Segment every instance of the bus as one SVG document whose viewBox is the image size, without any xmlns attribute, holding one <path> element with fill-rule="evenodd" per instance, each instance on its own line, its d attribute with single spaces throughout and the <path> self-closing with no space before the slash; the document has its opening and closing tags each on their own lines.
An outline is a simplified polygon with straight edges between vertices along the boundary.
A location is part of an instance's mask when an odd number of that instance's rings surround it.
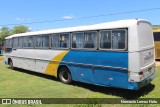
<svg viewBox="0 0 160 107">
<path fill-rule="evenodd" d="M 155 59 L 160 59 L 160 29 L 156 30 L 153 30 L 154 41 L 155 45 Z"/>
<path fill-rule="evenodd" d="M 132 90 L 138 90 L 150 83 L 155 77 L 155 71 L 154 66 L 155 62 L 154 57 L 154 43 L 153 36 L 152 27 L 151 23 L 143 19 L 130 19 L 126 20 L 122 20 L 91 25 L 64 28 L 48 30 L 40 31 L 30 32 L 19 34 L 15 34 L 11 36 L 5 38 L 6 42 L 5 63 L 9 65 L 11 69 L 16 68 L 14 67 L 28 70 L 53 76 L 57 78 L 62 82 L 66 84 L 70 84 L 71 82 L 76 81 L 96 85 L 100 86 L 120 88 Z"/>
</svg>

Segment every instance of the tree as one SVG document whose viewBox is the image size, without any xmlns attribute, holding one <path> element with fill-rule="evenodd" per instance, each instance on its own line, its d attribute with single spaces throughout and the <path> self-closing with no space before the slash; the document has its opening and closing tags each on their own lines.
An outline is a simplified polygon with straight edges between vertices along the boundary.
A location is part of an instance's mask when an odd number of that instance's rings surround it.
<svg viewBox="0 0 160 107">
<path fill-rule="evenodd" d="M 11 35 L 10 30 L 8 27 L 4 27 L 0 28 L 0 43 L 3 43 L 5 38 L 6 37 L 10 35 Z"/>
<path fill-rule="evenodd" d="M 5 39 L 5 37 L 9 36 L 14 34 L 23 33 L 30 31 L 28 27 L 26 26 L 22 26 L 24 25 L 20 26 L 16 26 L 11 29 L 7 27 L 1 27 L 0 30 L 0 42 L 1 44 L 4 43 Z"/>
<path fill-rule="evenodd" d="M 16 26 L 12 28 L 12 34 L 24 33 L 30 31 L 28 27 L 26 26 L 22 26 L 24 25 L 20 26 Z"/>
</svg>

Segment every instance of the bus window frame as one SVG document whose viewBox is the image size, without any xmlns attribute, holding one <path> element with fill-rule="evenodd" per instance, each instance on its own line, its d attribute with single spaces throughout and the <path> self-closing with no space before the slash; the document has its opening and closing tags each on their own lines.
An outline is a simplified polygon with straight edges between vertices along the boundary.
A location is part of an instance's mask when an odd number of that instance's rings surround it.
<svg viewBox="0 0 160 107">
<path fill-rule="evenodd" d="M 98 35 L 98 31 L 96 30 L 93 30 L 89 31 L 79 31 L 75 32 L 77 31 L 73 32 L 72 31 L 71 40 L 71 49 L 74 50 L 91 50 L 91 51 L 99 49 L 98 48 L 98 44 L 99 46 L 98 39 L 99 39 Z M 95 32 L 96 34 L 96 47 L 94 48 L 74 48 L 72 47 L 73 39 L 73 34 L 76 33 L 83 33 L 84 38 L 85 38 L 85 33 L 89 33 L 87 32 Z M 83 40 L 84 40 L 85 39 L 83 39 Z M 83 45 L 84 45 L 84 44 L 83 43 Z"/>
<path fill-rule="evenodd" d="M 22 49 L 23 47 L 23 36 L 19 36 L 18 39 L 18 48 L 16 49 Z M 19 42 L 21 37 L 22 41 L 22 47 L 19 46 L 20 42 Z"/>
<path fill-rule="evenodd" d="M 14 49 L 18 49 L 19 47 L 19 37 L 13 37 L 12 40 L 12 48 Z M 16 47 L 14 47 L 14 39 L 17 38 L 18 40 L 18 46 Z"/>
<path fill-rule="evenodd" d="M 6 48 L 13 48 L 13 38 L 8 38 L 10 39 L 5 39 L 5 42 L 7 40 L 11 40 L 11 47 L 9 46 L 10 47 L 7 46 Z"/>
<path fill-rule="evenodd" d="M 124 28 L 120 28 L 122 29 L 109 29 L 99 30 L 99 50 L 106 51 L 127 51 L 128 45 L 128 30 Z M 124 30 L 125 32 L 125 48 L 123 49 L 113 49 L 112 46 L 112 41 L 113 43 L 112 36 L 112 32 L 115 30 Z M 101 31 L 111 31 L 111 49 L 104 49 L 100 47 L 100 45 L 101 41 L 100 43 L 101 37 Z"/>
<path fill-rule="evenodd" d="M 50 49 L 57 50 L 67 50 L 71 49 L 71 33 L 65 32 L 67 33 L 54 33 L 50 34 Z M 55 35 L 53 34 L 57 34 L 59 37 L 60 40 L 61 34 L 69 34 L 69 41 L 68 44 L 69 42 L 69 47 L 67 48 L 62 48 L 60 47 L 56 48 L 51 45 L 52 43 L 52 37 Z M 60 41 L 58 42 L 60 43 Z M 61 44 L 59 44 L 59 45 L 60 45 Z"/>
<path fill-rule="evenodd" d="M 35 48 L 35 40 L 36 42 L 35 37 L 36 39 L 35 35 L 31 35 L 27 36 L 22 36 L 22 38 L 29 37 L 27 38 L 31 37 L 35 38 L 33 39 L 34 45 L 33 47 L 27 47 L 29 46 L 25 47 L 24 48 L 24 44 L 21 48 L 26 49 L 31 49 Z M 28 41 L 29 43 L 29 38 Z"/>
<path fill-rule="evenodd" d="M 50 49 L 50 34 L 40 34 L 38 35 L 34 35 L 35 37 L 34 48 L 37 49 Z M 47 35 L 49 40 L 48 41 L 49 44 L 48 47 L 37 47 L 37 37 L 39 37 L 40 35 L 40 37 L 44 36 Z"/>
</svg>

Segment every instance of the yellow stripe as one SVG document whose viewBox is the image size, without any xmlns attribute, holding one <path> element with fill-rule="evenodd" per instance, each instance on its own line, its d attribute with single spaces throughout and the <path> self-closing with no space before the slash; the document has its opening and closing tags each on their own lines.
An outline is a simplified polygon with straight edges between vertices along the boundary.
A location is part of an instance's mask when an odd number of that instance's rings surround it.
<svg viewBox="0 0 160 107">
<path fill-rule="evenodd" d="M 68 52 L 69 51 L 64 51 L 66 52 L 63 52 L 54 57 L 47 67 L 45 73 L 45 74 L 52 75 L 56 77 L 57 77 L 57 71 L 59 64 L 63 58 Z"/>
</svg>

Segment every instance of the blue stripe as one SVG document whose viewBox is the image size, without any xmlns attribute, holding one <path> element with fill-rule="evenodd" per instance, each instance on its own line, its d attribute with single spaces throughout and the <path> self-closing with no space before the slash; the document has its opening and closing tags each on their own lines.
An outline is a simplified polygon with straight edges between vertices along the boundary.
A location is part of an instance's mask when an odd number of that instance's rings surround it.
<svg viewBox="0 0 160 107">
<path fill-rule="evenodd" d="M 86 64 L 100 65 L 105 66 L 119 67 L 122 68 L 128 68 L 128 53 L 126 52 L 105 52 L 101 51 L 103 52 L 91 51 L 76 51 L 73 50 L 69 52 L 68 53 L 62 60 L 62 61 L 67 62 L 81 63 Z"/>
<path fill-rule="evenodd" d="M 62 62 L 72 62 L 74 63 L 69 63 L 68 66 L 71 71 L 72 77 L 73 80 L 83 82 L 97 85 L 97 84 L 105 86 L 110 86 L 124 88 L 128 88 L 128 72 L 125 71 L 127 71 L 128 67 L 128 53 L 126 52 L 115 52 L 97 51 L 84 51 L 72 50 L 66 54 L 62 60 Z M 107 68 L 108 67 L 117 68 L 125 68 L 126 70 L 111 69 Z M 105 68 L 101 67 L 95 67 L 97 66 L 108 66 Z M 92 65 L 90 66 L 82 66 L 86 64 L 88 65 Z M 93 64 L 94 66 L 94 67 L 92 66 Z M 81 64 L 83 65 L 80 65 Z"/>
</svg>

